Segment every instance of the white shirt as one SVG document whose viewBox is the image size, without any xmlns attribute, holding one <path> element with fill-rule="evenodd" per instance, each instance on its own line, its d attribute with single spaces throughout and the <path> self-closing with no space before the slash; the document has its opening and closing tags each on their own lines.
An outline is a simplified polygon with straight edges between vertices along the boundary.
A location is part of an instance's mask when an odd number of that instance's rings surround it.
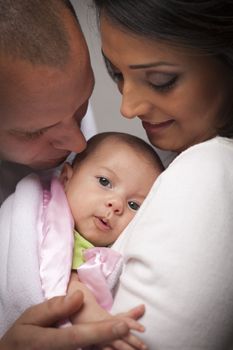
<svg viewBox="0 0 233 350">
<path fill-rule="evenodd" d="M 233 141 L 219 136 L 211 140 L 191 147 L 178 156 L 156 181 L 149 195 L 134 219 L 112 247 L 123 254 L 125 258 L 125 265 L 116 294 L 112 312 L 120 312 L 142 303 L 146 304 L 146 313 L 141 322 L 146 326 L 146 332 L 142 336 L 150 350 L 201 350 L 226 350 L 233 349 L 233 299 Z"/>
<path fill-rule="evenodd" d="M 14 192 L 16 184 L 25 176 L 29 174 L 29 173 L 33 171 L 29 168 L 25 166 L 19 164 L 2 161 L 0 159 L 0 206 L 4 200 L 12 193 Z"/>
</svg>

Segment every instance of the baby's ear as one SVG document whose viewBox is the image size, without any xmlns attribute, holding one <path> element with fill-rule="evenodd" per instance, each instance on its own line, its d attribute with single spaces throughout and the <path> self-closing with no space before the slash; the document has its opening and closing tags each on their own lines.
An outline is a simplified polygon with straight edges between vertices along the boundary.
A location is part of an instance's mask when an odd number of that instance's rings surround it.
<svg viewBox="0 0 233 350">
<path fill-rule="evenodd" d="M 73 173 L 73 169 L 71 165 L 69 163 L 65 163 L 63 167 L 59 177 L 60 181 L 62 184 L 65 190 L 69 182 L 72 177 Z"/>
</svg>

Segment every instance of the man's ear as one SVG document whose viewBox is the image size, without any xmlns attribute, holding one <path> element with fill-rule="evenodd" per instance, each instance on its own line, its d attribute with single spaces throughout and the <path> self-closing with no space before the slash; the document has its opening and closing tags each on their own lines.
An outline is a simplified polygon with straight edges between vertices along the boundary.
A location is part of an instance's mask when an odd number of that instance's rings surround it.
<svg viewBox="0 0 233 350">
<path fill-rule="evenodd" d="M 71 179 L 73 174 L 73 170 L 72 166 L 68 163 L 65 163 L 63 167 L 59 177 L 60 181 L 62 184 L 65 190 L 66 190 L 66 188 L 69 183 L 70 179 Z"/>
</svg>

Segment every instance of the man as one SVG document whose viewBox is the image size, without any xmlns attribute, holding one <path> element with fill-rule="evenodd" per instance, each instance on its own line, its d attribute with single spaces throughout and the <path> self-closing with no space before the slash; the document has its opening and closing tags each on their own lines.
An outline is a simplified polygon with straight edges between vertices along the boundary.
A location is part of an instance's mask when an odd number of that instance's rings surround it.
<svg viewBox="0 0 233 350">
<path fill-rule="evenodd" d="M 72 9 L 67 1 L 36 1 L 32 2 L 20 0 L 14 3 L 1 0 L 1 14 L 0 33 L 1 37 L 0 74 L 0 108 L 1 112 L 0 121 L 0 159 L 22 164 L 35 169 L 51 168 L 60 163 L 66 158 L 70 151 L 79 152 L 85 148 L 86 142 L 80 130 L 80 124 L 86 112 L 88 101 L 93 89 L 94 83 L 93 73 L 90 64 L 89 56 L 85 41 Z"/>
<path fill-rule="evenodd" d="M 41 170 L 51 168 L 63 162 L 71 151 L 80 152 L 85 148 L 86 142 L 80 130 L 80 124 L 86 112 L 88 101 L 94 87 L 94 80 L 86 44 L 71 4 L 65 0 L 19 0 L 15 1 L 7 0 L 0 0 L 0 160 L 0 189 L 1 201 L 14 190 L 16 182 L 31 169 Z M 104 343 L 108 341 L 122 336 L 128 333 L 128 326 L 122 321 L 112 321 L 74 326 L 62 329 L 52 328 L 56 322 L 67 317 L 79 309 L 84 301 L 81 292 L 75 294 L 68 298 L 58 297 L 29 309 L 17 320 L 0 341 L 0 350 L 23 349 L 73 349 L 94 344 Z"/>
</svg>

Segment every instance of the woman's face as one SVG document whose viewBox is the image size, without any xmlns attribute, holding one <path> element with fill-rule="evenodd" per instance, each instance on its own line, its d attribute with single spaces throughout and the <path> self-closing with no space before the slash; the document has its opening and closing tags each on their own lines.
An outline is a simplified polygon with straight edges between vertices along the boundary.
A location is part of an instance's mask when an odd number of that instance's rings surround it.
<svg viewBox="0 0 233 350">
<path fill-rule="evenodd" d="M 102 16 L 101 23 L 102 48 L 109 72 L 113 79 L 117 84 L 122 96 L 121 112 L 124 117 L 129 118 L 139 117 L 151 143 L 161 149 L 180 152 L 192 145 L 203 141 L 217 135 L 217 129 L 221 124 L 221 118 L 229 96 L 230 86 L 229 72 L 218 60 L 212 57 L 197 54 L 190 50 L 171 47 L 165 43 L 130 34 L 129 32 L 123 31 L 118 26 L 111 23 L 106 17 Z"/>
</svg>

